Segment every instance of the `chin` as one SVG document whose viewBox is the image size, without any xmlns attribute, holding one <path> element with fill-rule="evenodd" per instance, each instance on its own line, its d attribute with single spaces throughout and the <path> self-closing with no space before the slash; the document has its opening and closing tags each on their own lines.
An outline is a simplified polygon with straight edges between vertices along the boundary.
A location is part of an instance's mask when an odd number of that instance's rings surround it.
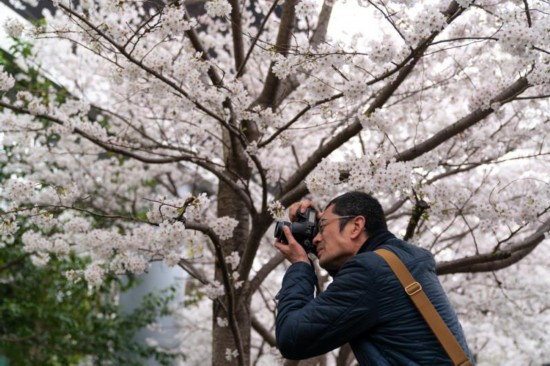
<svg viewBox="0 0 550 366">
<path fill-rule="evenodd" d="M 326 270 L 331 270 L 333 269 L 330 262 L 325 261 L 327 260 L 321 260 L 320 258 L 319 263 L 319 265 Z"/>
</svg>

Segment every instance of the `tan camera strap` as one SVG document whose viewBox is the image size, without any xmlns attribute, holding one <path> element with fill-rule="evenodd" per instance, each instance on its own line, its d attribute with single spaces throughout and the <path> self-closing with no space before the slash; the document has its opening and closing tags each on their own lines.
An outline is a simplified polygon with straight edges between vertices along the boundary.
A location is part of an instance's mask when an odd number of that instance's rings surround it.
<svg viewBox="0 0 550 366">
<path fill-rule="evenodd" d="M 383 258 L 389 265 L 401 283 L 405 290 L 441 344 L 455 366 L 471 366 L 472 362 L 468 358 L 464 351 L 423 290 L 421 285 L 416 281 L 402 262 L 393 252 L 385 249 L 379 249 L 374 251 Z"/>
</svg>

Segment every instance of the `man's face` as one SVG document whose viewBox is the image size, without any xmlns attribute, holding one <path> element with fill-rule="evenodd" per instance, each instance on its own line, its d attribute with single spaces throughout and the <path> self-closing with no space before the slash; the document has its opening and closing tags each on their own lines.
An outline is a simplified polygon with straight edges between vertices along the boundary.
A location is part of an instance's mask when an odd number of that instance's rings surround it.
<svg viewBox="0 0 550 366">
<path fill-rule="evenodd" d="M 323 213 L 319 214 L 319 232 L 315 237 L 313 241 L 317 248 L 317 255 L 320 265 L 327 270 L 337 270 L 342 267 L 345 262 L 357 252 L 358 248 L 351 240 L 350 235 L 353 226 L 353 222 L 348 222 L 340 232 L 340 218 L 351 218 L 347 216 L 339 216 L 333 212 L 333 207 L 331 204 Z"/>
</svg>

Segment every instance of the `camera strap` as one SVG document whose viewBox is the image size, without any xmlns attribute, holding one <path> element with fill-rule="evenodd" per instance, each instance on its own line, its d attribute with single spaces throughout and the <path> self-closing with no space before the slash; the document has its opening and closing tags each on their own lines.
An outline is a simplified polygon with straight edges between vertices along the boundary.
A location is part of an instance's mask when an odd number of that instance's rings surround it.
<svg viewBox="0 0 550 366">
<path fill-rule="evenodd" d="M 399 258 L 391 251 L 384 249 L 380 249 L 373 251 L 382 257 L 388 264 L 421 314 L 452 361 L 455 366 L 472 366 L 472 363 L 427 296 L 422 287 L 414 278 Z"/>
<path fill-rule="evenodd" d="M 315 297 L 320 296 L 318 295 L 322 292 L 319 281 L 319 278 L 314 261 L 308 255 L 309 262 L 310 260 L 310 265 L 311 265 L 315 275 L 315 291 L 316 289 Z"/>
</svg>

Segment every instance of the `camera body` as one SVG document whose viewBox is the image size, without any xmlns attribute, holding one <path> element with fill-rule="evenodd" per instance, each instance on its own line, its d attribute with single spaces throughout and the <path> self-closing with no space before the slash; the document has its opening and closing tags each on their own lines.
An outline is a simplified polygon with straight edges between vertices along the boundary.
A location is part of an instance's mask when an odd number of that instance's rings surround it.
<svg viewBox="0 0 550 366">
<path fill-rule="evenodd" d="M 283 230 L 284 226 L 288 226 L 290 229 L 292 234 L 298 243 L 305 249 L 306 253 L 312 253 L 316 255 L 316 248 L 313 244 L 313 238 L 318 234 L 318 228 L 317 211 L 312 207 L 308 207 L 304 213 L 303 213 L 298 210 L 297 215 L 297 220 L 294 222 L 280 221 L 276 222 L 274 236 L 283 243 L 288 244 Z"/>
</svg>

